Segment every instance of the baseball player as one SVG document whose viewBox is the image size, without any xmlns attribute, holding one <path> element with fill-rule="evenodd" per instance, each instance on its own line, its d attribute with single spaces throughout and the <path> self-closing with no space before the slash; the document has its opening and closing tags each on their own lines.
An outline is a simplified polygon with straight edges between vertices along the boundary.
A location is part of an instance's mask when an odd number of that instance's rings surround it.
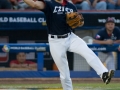
<svg viewBox="0 0 120 90">
<path fill-rule="evenodd" d="M 78 14 L 76 8 L 71 1 L 63 0 L 50 0 L 38 1 L 28 0 L 24 0 L 25 4 L 26 3 L 32 7 L 37 9 L 43 11 L 46 17 L 46 19 L 48 30 L 48 38 L 50 49 L 51 54 L 57 66 L 60 73 L 60 78 L 63 89 L 64 90 L 73 90 L 72 81 L 71 81 L 69 69 L 68 64 L 67 57 L 66 53 L 67 51 L 74 52 L 82 56 L 86 59 L 88 63 L 97 73 L 102 79 L 104 83 L 108 84 L 110 81 L 112 77 L 113 71 L 108 72 L 107 68 L 105 67 L 99 59 L 94 53 L 91 49 L 89 49 L 85 42 L 80 38 L 72 32 L 72 28 L 73 29 L 84 24 L 84 20 L 82 16 L 82 14 Z"/>
<path fill-rule="evenodd" d="M 106 45 L 104 44 L 109 45 L 111 45 L 115 43 L 120 43 L 120 29 L 117 27 L 115 27 L 115 22 L 114 18 L 109 17 L 106 19 L 105 28 L 101 28 L 103 29 L 101 30 L 95 35 L 95 39 L 92 41 L 95 43 L 101 44 Z M 108 70 L 115 70 L 115 66 L 114 61 L 115 63 L 114 57 L 112 52 L 99 52 L 98 55 L 100 59 L 103 63 L 106 63 L 106 66 Z"/>
</svg>

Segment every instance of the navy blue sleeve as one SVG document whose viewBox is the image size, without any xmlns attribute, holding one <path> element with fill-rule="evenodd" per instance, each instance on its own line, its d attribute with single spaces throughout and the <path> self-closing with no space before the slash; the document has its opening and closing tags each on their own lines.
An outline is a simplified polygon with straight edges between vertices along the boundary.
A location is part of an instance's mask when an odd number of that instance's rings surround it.
<svg viewBox="0 0 120 90">
<path fill-rule="evenodd" d="M 117 39 L 118 40 L 120 40 L 120 29 L 118 27 Z"/>
<path fill-rule="evenodd" d="M 50 0 L 45 0 L 43 1 L 45 4 L 45 8 L 40 11 L 43 11 L 44 13 L 48 13 L 50 9 L 50 2 L 51 4 Z"/>
<path fill-rule="evenodd" d="M 103 40 L 103 36 L 104 32 L 100 30 L 95 36 L 94 39 L 99 40 Z"/>
</svg>

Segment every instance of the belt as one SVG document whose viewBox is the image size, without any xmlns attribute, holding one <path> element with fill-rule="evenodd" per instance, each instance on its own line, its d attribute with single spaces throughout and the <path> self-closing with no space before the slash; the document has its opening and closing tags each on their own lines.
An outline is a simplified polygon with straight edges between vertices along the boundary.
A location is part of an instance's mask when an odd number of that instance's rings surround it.
<svg viewBox="0 0 120 90">
<path fill-rule="evenodd" d="M 60 35 L 51 35 L 51 38 L 67 38 L 70 34 L 69 32 L 68 34 Z"/>
</svg>

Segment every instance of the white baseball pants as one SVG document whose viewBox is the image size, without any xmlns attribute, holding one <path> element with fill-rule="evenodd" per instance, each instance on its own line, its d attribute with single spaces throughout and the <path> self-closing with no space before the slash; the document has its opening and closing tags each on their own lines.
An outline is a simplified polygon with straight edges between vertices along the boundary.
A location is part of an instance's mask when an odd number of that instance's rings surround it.
<svg viewBox="0 0 120 90">
<path fill-rule="evenodd" d="M 68 64 L 66 53 L 66 51 L 68 51 L 76 53 L 84 57 L 88 63 L 97 73 L 99 75 L 103 74 L 103 72 L 108 72 L 108 71 L 105 66 L 104 66 L 100 60 L 94 53 L 91 49 L 89 49 L 85 42 L 83 40 L 73 33 L 72 33 L 66 38 L 59 38 L 59 40 L 56 36 L 56 38 L 51 38 L 51 36 L 49 33 L 49 39 L 48 37 L 50 47 L 50 51 L 55 63 L 56 63 L 57 66 L 59 70 L 60 74 L 61 83 L 63 88 L 63 90 L 73 90 L 72 83 L 70 76 L 70 74 Z"/>
</svg>

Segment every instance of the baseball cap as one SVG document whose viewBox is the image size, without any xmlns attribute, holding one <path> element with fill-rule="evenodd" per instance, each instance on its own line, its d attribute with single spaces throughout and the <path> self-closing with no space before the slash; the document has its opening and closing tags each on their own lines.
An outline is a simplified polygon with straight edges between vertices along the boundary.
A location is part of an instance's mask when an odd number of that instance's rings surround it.
<svg viewBox="0 0 120 90">
<path fill-rule="evenodd" d="M 115 23 L 115 18 L 111 17 L 109 17 L 106 19 L 106 23 L 111 22 Z"/>
</svg>

